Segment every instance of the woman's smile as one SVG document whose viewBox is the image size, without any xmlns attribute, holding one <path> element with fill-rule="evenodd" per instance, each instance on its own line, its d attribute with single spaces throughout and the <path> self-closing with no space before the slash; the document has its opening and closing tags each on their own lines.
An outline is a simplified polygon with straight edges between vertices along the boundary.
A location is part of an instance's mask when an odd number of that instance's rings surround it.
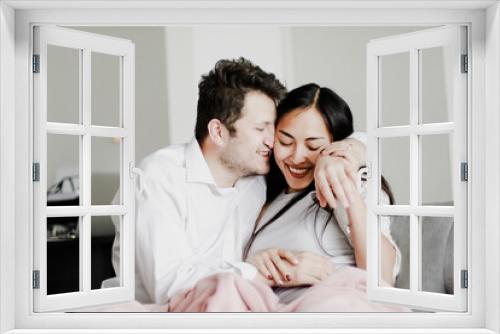
<svg viewBox="0 0 500 334">
<path fill-rule="evenodd" d="M 293 166 L 285 163 L 285 165 L 290 175 L 295 178 L 301 179 L 307 175 L 312 169 L 312 166 L 306 167 Z"/>
</svg>

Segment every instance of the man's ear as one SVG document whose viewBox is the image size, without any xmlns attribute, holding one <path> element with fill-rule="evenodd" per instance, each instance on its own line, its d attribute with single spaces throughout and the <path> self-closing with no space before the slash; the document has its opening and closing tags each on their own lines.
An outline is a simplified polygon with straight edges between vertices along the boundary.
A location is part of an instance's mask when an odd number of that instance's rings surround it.
<svg viewBox="0 0 500 334">
<path fill-rule="evenodd" d="M 219 146 L 223 146 L 225 143 L 225 139 L 227 130 L 224 125 L 220 120 L 216 119 L 211 119 L 213 120 L 210 120 L 207 126 L 208 126 L 208 135 L 210 139 L 215 145 Z"/>
</svg>

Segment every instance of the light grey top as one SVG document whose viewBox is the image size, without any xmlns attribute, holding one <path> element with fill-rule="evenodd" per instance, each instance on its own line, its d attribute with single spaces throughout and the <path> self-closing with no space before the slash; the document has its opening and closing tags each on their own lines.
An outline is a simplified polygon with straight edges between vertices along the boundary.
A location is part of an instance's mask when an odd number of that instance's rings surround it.
<svg viewBox="0 0 500 334">
<path fill-rule="evenodd" d="M 280 248 L 295 251 L 308 251 L 330 257 L 335 264 L 337 268 L 349 265 L 355 265 L 354 254 L 350 237 L 347 215 L 344 208 L 340 206 L 334 210 L 335 219 L 325 210 L 318 207 L 315 202 L 315 192 L 313 191 L 300 200 L 281 216 L 258 234 L 249 251 L 249 256 L 269 248 Z M 268 221 L 296 195 L 296 193 L 287 194 L 282 192 L 274 201 L 270 203 L 259 222 L 257 230 Z M 396 259 L 393 273 L 394 279 L 399 272 L 401 257 L 400 252 L 392 238 L 390 231 L 390 221 L 388 217 L 381 217 L 381 231 L 393 245 L 396 251 Z M 281 302 L 288 302 L 298 297 L 305 288 L 279 288 L 274 291 L 280 296 Z M 364 199 L 366 193 L 365 184 L 357 184 Z M 382 197 L 388 201 L 387 196 L 383 193 Z"/>
<path fill-rule="evenodd" d="M 333 217 L 328 221 L 330 215 L 327 211 L 321 208 L 314 202 L 315 192 L 311 192 L 301 199 L 280 217 L 258 234 L 250 249 L 249 255 L 250 255 L 269 248 L 280 248 L 295 251 L 308 251 L 330 257 L 334 263 L 339 266 L 355 264 L 353 250 L 345 234 L 338 225 L 334 223 Z M 287 194 L 283 192 L 268 206 L 258 225 L 258 230 L 266 222 L 268 221 L 294 197 L 296 193 Z"/>
</svg>

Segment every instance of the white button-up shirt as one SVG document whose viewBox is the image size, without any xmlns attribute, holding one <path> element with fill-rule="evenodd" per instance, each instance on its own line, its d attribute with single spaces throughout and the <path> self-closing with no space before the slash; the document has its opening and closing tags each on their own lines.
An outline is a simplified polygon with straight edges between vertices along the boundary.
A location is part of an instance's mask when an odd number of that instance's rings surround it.
<svg viewBox="0 0 500 334">
<path fill-rule="evenodd" d="M 200 279 L 220 271 L 237 271 L 245 278 L 254 279 L 257 270 L 251 265 L 241 261 L 243 248 L 251 233 L 255 222 L 265 200 L 265 179 L 261 176 L 242 177 L 233 188 L 221 188 L 217 187 L 197 141 L 193 139 L 189 144 L 170 146 L 155 152 L 141 161 L 136 194 L 136 300 L 146 303 L 164 303 L 176 293 L 194 285 Z M 113 247 L 113 264 L 116 273 L 119 273 L 119 235 L 117 233 Z"/>
</svg>

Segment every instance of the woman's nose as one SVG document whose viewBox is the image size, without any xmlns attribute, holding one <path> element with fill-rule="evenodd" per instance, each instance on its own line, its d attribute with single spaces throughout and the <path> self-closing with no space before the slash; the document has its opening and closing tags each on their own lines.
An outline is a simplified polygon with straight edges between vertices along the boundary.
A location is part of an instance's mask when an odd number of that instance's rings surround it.
<svg viewBox="0 0 500 334">
<path fill-rule="evenodd" d="M 292 153 L 292 160 L 294 164 L 298 164 L 304 162 L 306 159 L 305 149 L 300 145 L 297 145 Z"/>
</svg>

